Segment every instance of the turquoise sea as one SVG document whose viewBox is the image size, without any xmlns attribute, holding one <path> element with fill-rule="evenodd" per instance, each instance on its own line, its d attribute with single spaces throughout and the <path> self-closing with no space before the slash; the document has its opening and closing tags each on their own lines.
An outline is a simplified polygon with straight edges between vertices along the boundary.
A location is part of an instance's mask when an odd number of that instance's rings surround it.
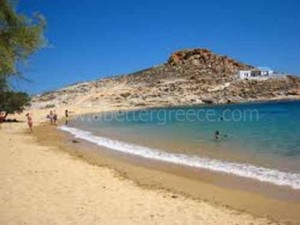
<svg viewBox="0 0 300 225">
<path fill-rule="evenodd" d="M 232 174 L 278 185 L 283 185 L 295 189 L 300 189 L 300 101 L 295 101 L 285 102 L 259 103 L 187 107 L 173 108 L 161 108 L 144 110 L 111 112 L 79 116 L 72 121 L 69 126 L 62 126 L 60 129 L 71 133 L 77 137 L 125 154 L 132 154 L 136 156 L 187 166 L 211 170 L 218 172 Z"/>
</svg>

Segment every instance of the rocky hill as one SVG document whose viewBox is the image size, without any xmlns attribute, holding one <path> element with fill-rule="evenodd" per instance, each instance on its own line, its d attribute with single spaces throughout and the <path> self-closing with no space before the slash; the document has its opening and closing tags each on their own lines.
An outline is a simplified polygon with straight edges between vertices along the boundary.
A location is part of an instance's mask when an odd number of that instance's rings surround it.
<svg viewBox="0 0 300 225">
<path fill-rule="evenodd" d="M 203 104 L 254 101 L 286 99 L 300 99 L 300 78 L 291 75 L 263 80 L 240 80 L 237 76 L 237 72 L 240 70 L 253 68 L 253 66 L 247 65 L 225 56 L 218 55 L 206 49 L 188 49 L 175 52 L 171 55 L 166 63 L 131 74 L 76 84 L 56 91 L 44 93 L 33 98 L 33 106 L 40 108 L 49 108 L 57 106 L 64 106 L 68 107 L 72 105 L 94 107 L 92 106 L 106 105 L 123 108 L 134 107 L 148 107 Z"/>
</svg>

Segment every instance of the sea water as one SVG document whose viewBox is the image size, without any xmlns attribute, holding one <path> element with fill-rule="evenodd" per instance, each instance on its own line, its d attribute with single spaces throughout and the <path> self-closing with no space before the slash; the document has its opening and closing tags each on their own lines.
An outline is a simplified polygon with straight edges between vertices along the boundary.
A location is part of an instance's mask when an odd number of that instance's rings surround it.
<svg viewBox="0 0 300 225">
<path fill-rule="evenodd" d="M 163 108 L 129 111 L 120 111 L 78 116 L 68 125 L 59 128 L 71 133 L 77 137 L 118 152 L 170 163 L 240 176 L 278 185 L 284 185 L 294 189 L 300 189 L 300 101 L 287 102 L 259 103 L 243 104 L 221 105 L 173 108 Z"/>
</svg>

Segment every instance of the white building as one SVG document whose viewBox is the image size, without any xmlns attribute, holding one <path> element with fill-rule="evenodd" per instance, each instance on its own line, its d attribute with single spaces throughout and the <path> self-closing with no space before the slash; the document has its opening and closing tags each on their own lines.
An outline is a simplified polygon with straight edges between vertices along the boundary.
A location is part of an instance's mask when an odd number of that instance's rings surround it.
<svg viewBox="0 0 300 225">
<path fill-rule="evenodd" d="M 250 77 L 251 75 L 251 70 L 240 70 L 238 73 L 240 79 L 245 79 Z"/>
<path fill-rule="evenodd" d="M 271 68 L 267 67 L 258 67 L 257 69 L 260 71 L 262 76 L 271 76 L 275 73 L 274 72 Z"/>
<path fill-rule="evenodd" d="M 267 67 L 259 67 L 257 68 L 256 68 L 248 70 L 243 70 L 239 71 L 238 75 L 240 79 L 265 79 L 271 77 L 274 73 L 275 72 L 271 69 Z"/>
</svg>

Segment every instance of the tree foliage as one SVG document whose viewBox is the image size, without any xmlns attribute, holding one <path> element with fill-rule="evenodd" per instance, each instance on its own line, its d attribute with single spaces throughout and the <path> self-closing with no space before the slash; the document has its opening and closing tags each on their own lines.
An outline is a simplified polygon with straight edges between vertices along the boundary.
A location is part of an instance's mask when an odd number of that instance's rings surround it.
<svg viewBox="0 0 300 225">
<path fill-rule="evenodd" d="M 5 91 L 6 92 L 1 92 L 0 99 L 0 109 L 1 111 L 5 111 L 7 115 L 8 114 L 17 112 L 21 112 L 26 108 L 24 107 L 30 106 L 30 98 L 27 94 L 23 92 Z"/>
<path fill-rule="evenodd" d="M 45 20 L 42 15 L 36 14 L 31 18 L 25 16 L 17 13 L 11 1 L 7 0 L 0 0 L 0 76 L 18 75 L 17 67 L 17 63 L 25 60 L 37 50 L 42 47 L 45 42 L 43 36 L 43 32 L 46 24 Z"/>
<path fill-rule="evenodd" d="M 43 37 L 44 30 L 46 23 L 44 17 L 39 14 L 34 14 L 32 18 L 26 16 L 17 12 L 12 0 L 0 0 L 0 110 L 4 110 L 10 113 L 24 109 L 24 106 L 27 106 L 30 100 L 27 94 L 22 92 L 12 92 L 8 79 L 12 76 L 22 77 L 21 73 L 18 69 L 18 65 L 24 62 L 34 53 L 45 45 L 45 40 Z"/>
</svg>

